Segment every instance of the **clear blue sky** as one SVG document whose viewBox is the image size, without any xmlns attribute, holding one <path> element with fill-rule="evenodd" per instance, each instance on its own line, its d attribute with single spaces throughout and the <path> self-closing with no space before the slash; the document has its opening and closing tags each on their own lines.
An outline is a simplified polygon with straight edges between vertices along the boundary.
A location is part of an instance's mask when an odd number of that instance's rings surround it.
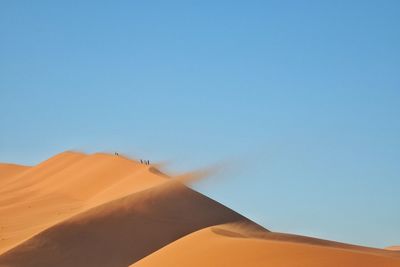
<svg viewBox="0 0 400 267">
<path fill-rule="evenodd" d="M 198 184 L 198 189 L 271 229 L 378 247 L 400 243 L 400 1 L 282 1 L 112 1 L 1 1 L 0 9 L 0 162 L 35 164 L 68 148 L 89 151 L 118 151 L 157 161 L 164 160 L 172 162 L 171 169 L 184 170 L 205 166 L 221 160 L 234 160 L 240 167 L 222 179 Z"/>
</svg>

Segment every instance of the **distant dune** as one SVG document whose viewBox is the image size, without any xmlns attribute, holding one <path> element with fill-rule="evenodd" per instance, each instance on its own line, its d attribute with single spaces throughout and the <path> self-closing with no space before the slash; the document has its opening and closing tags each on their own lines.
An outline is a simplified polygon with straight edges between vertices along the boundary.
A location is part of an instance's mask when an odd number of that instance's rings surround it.
<svg viewBox="0 0 400 267">
<path fill-rule="evenodd" d="M 0 267 L 70 267 L 185 266 L 349 266 L 388 266 L 400 266 L 400 252 L 363 247 L 306 237 L 271 232 L 221 204 L 195 191 L 162 173 L 152 166 L 119 156 L 98 153 L 90 155 L 73 152 L 63 152 L 36 166 L 30 167 L 7 164 L 0 164 Z"/>
<path fill-rule="evenodd" d="M 390 247 L 386 247 L 385 249 L 395 251 L 399 251 L 400 253 L 400 246 L 388 246 Z"/>
</svg>

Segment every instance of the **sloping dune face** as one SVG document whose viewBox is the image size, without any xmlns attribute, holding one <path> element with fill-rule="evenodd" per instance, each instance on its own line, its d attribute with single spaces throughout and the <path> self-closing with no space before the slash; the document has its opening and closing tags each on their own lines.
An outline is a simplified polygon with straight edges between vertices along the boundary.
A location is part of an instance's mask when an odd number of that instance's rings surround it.
<svg viewBox="0 0 400 267">
<path fill-rule="evenodd" d="M 390 247 L 386 247 L 385 249 L 393 251 L 399 251 L 400 253 L 400 246 L 388 246 Z"/>
<path fill-rule="evenodd" d="M 0 185 L 3 185 L 8 182 L 7 181 L 12 179 L 14 176 L 19 175 L 30 168 L 31 167 L 12 164 L 8 164 L 0 163 Z"/>
<path fill-rule="evenodd" d="M 158 251 L 130 266 L 131 267 L 170 266 L 209 266 L 213 267 L 234 266 L 263 266 L 286 267 L 290 266 L 303 267 L 352 267 L 356 266 L 371 267 L 400 266 L 400 258 L 391 253 L 386 253 L 382 250 L 365 248 L 310 238 L 290 235 L 270 233 L 255 231 L 251 225 L 242 224 L 238 227 L 234 224 L 225 224 L 200 230 L 172 243 Z"/>
<path fill-rule="evenodd" d="M 64 152 L 36 166 L 28 167 L 9 164 L 0 164 L 0 267 L 84 267 L 199 266 L 294 266 L 298 267 L 329 266 L 400 267 L 400 254 L 396 251 L 383 250 L 361 247 L 312 238 L 271 232 L 215 201 L 183 185 L 180 179 L 172 179 L 151 166 L 119 156 L 104 154 L 89 155 L 73 152 Z"/>
<path fill-rule="evenodd" d="M 150 171 L 148 166 L 120 157 L 104 154 L 87 155 L 74 152 L 64 152 L 34 167 L 23 167 L 8 165 L 0 165 L 0 254 L 45 229 L 74 215 L 96 206 L 153 186 L 165 182 L 165 178 Z"/>
</svg>

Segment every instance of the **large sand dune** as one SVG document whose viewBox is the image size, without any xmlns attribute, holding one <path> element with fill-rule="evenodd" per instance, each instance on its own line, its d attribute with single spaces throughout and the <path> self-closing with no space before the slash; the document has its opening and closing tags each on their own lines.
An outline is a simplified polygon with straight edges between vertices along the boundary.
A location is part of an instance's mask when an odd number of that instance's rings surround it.
<svg viewBox="0 0 400 267">
<path fill-rule="evenodd" d="M 0 164 L 0 267 L 101 266 L 119 267 L 135 266 L 367 266 L 400 266 L 400 252 L 355 246 L 318 239 L 271 232 L 215 201 L 166 176 L 153 167 L 119 156 L 104 154 L 89 155 L 73 152 L 64 152 L 34 167 Z"/>
<path fill-rule="evenodd" d="M 148 166 L 120 157 L 116 157 L 104 154 L 85 155 L 80 153 L 70 152 L 64 152 L 36 166 L 20 171 L 15 171 L 16 168 L 6 165 L 1 166 L 2 172 L 11 175 L 0 178 L 0 253 L 10 248 L 43 230 L 74 215 L 98 205 L 112 200 L 147 188 L 165 181 L 165 178 L 148 171 Z"/>
</svg>

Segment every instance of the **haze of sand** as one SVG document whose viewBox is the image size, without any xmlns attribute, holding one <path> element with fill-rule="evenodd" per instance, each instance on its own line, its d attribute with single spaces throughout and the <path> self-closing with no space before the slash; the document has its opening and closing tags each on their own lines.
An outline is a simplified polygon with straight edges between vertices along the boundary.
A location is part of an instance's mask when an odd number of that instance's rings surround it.
<svg viewBox="0 0 400 267">
<path fill-rule="evenodd" d="M 0 267 L 73 267 L 180 266 L 308 266 L 342 266 L 389 267 L 400 266 L 400 252 L 362 247 L 313 238 L 271 232 L 221 204 L 181 184 L 182 179 L 172 179 L 151 166 L 119 156 L 104 154 L 89 155 L 73 152 L 64 152 L 34 167 L 29 167 L 7 164 L 0 164 Z"/>
</svg>

